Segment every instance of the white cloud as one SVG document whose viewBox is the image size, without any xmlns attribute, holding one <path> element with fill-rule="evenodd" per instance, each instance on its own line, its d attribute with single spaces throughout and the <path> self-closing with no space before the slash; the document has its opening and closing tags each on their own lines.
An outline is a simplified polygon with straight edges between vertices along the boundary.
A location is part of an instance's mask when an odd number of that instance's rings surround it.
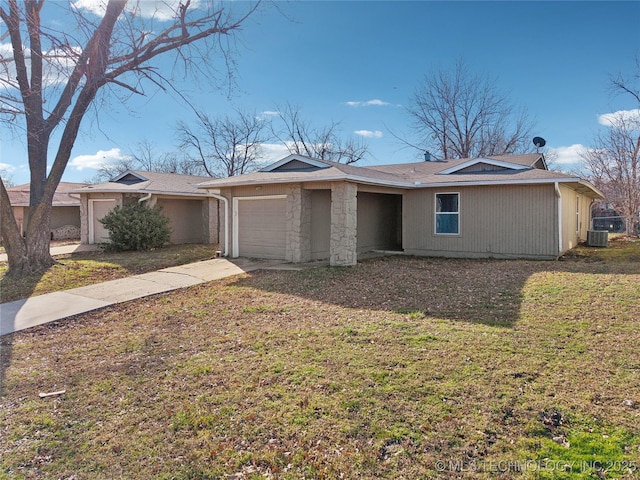
<svg viewBox="0 0 640 480">
<path fill-rule="evenodd" d="M 126 9 L 128 11 L 145 18 L 153 18 L 163 21 L 170 20 L 176 17 L 176 10 L 183 0 L 141 0 L 130 2 Z M 105 12 L 107 0 L 75 0 L 72 4 L 76 9 L 87 11 L 99 16 L 103 16 Z M 198 8 L 200 0 L 192 0 L 190 9 Z"/>
<path fill-rule="evenodd" d="M 0 58 L 9 58 L 13 57 L 13 51 L 12 47 L 10 43 L 5 43 L 7 44 L 0 44 Z"/>
<path fill-rule="evenodd" d="M 276 162 L 289 155 L 289 151 L 286 145 L 282 144 L 263 143 L 260 147 L 261 153 L 261 158 L 260 163 L 264 163 L 266 165 Z"/>
<path fill-rule="evenodd" d="M 101 150 L 92 155 L 82 155 L 74 157 L 70 162 L 69 165 L 79 171 L 81 171 L 86 168 L 93 169 L 99 169 L 106 166 L 115 165 L 121 162 L 129 160 L 130 157 L 122 154 L 119 148 L 113 148 L 110 150 L 105 151 Z"/>
<path fill-rule="evenodd" d="M 278 111 L 264 111 L 260 114 L 267 116 L 276 116 L 280 115 L 280 112 Z"/>
<path fill-rule="evenodd" d="M 366 138 L 381 138 L 384 134 L 380 131 L 362 130 L 361 130 L 354 131 L 355 134 Z"/>
<path fill-rule="evenodd" d="M 43 82 L 45 86 L 49 86 L 66 82 L 72 70 L 81 51 L 80 47 L 67 47 L 63 49 L 54 49 L 43 52 Z M 13 50 L 11 44 L 0 44 L 0 59 L 9 60 L 0 66 L 0 86 L 4 86 L 17 88 L 17 82 L 15 79 L 17 75 L 14 61 L 13 60 Z M 30 50 L 24 47 L 27 70 L 31 68 L 30 59 Z"/>
<path fill-rule="evenodd" d="M 611 113 L 603 114 L 598 116 L 598 121 L 601 125 L 608 126 L 613 126 L 621 122 L 628 124 L 632 122 L 640 122 L 640 109 L 634 109 L 630 110 L 621 110 Z"/>
<path fill-rule="evenodd" d="M 379 99 L 371 99 L 373 100 L 363 101 L 351 101 L 345 102 L 346 105 L 352 107 L 356 107 L 377 106 L 387 106 L 392 104 L 383 101 Z"/>
<path fill-rule="evenodd" d="M 16 167 L 13 165 L 5 163 L 0 162 L 0 171 L 8 173 L 12 173 L 16 171 Z"/>
<path fill-rule="evenodd" d="M 574 144 L 569 146 L 564 146 L 549 148 L 549 159 L 551 159 L 554 164 L 563 165 L 576 165 L 582 163 L 583 159 L 581 155 L 583 155 L 588 151 L 587 147 L 581 144 Z"/>
</svg>

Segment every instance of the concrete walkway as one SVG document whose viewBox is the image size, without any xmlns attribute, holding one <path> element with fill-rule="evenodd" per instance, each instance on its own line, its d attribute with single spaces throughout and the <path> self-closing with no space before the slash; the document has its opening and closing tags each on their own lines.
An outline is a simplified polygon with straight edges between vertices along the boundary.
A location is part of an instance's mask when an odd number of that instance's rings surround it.
<svg viewBox="0 0 640 480">
<path fill-rule="evenodd" d="M 71 245 L 57 246 L 53 246 L 49 249 L 52 256 L 55 255 L 68 254 L 81 252 L 92 251 L 96 251 L 100 249 L 97 245 L 81 244 L 69 244 Z M 0 256 L 0 262 L 7 262 L 7 254 L 3 252 Z"/>
<path fill-rule="evenodd" d="M 83 287 L 50 293 L 8 303 L 0 304 L 0 335 L 4 335 L 35 326 L 55 321 L 115 304 L 235 275 L 261 269 L 300 269 L 281 262 L 253 261 L 246 259 L 214 259 L 164 269 L 157 271 Z"/>
</svg>

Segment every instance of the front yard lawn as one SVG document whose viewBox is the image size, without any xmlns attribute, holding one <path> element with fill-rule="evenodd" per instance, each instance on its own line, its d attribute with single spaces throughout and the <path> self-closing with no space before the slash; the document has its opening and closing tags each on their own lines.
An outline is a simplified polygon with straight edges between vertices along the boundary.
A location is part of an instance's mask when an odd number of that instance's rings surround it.
<svg viewBox="0 0 640 480">
<path fill-rule="evenodd" d="M 439 478 L 573 478 L 640 478 L 640 262 L 635 251 L 613 258 L 573 257 L 557 262 L 455 260 L 396 257 L 372 259 L 351 268 L 319 268 L 300 271 L 261 271 L 140 300 L 4 337 L 0 410 L 0 478 L 158 478 L 162 479 Z M 40 399 L 38 394 L 63 390 L 64 394 Z"/>
<path fill-rule="evenodd" d="M 26 276 L 18 280 L 7 278 L 4 274 L 7 269 L 7 262 L 0 262 L 0 303 L 11 301 L 61 290 L 79 287 L 139 274 L 174 266 L 213 258 L 218 245 L 190 244 L 172 245 L 163 248 L 146 252 L 123 252 L 115 253 L 99 251 L 59 255 L 55 257 L 57 263 L 42 274 Z"/>
</svg>

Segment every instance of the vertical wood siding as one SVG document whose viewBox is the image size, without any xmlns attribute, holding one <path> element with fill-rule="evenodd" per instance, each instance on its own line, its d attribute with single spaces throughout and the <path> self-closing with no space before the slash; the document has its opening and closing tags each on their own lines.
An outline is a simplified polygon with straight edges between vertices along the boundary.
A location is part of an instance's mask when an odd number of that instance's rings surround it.
<svg viewBox="0 0 640 480">
<path fill-rule="evenodd" d="M 512 257 L 555 258 L 557 250 L 557 225 L 555 216 L 556 200 L 553 185 L 449 187 L 445 188 L 412 190 L 404 194 L 403 213 L 403 241 L 405 252 L 421 255 L 483 257 Z M 460 235 L 435 235 L 434 230 L 434 205 L 435 193 L 456 192 L 460 194 Z"/>
<path fill-rule="evenodd" d="M 590 227 L 591 219 L 591 198 L 585 195 L 579 193 L 567 186 L 560 185 L 562 201 L 562 227 L 563 237 L 562 248 L 563 252 L 568 250 L 577 246 L 579 242 L 586 241 L 587 237 L 587 232 Z M 579 225 L 577 225 L 576 218 L 576 205 L 578 204 L 579 214 Z"/>
<path fill-rule="evenodd" d="M 357 249 L 358 253 L 379 249 L 384 250 L 398 249 L 397 236 L 399 226 L 398 205 L 402 197 L 398 195 L 371 193 L 359 191 L 357 195 Z"/>
</svg>

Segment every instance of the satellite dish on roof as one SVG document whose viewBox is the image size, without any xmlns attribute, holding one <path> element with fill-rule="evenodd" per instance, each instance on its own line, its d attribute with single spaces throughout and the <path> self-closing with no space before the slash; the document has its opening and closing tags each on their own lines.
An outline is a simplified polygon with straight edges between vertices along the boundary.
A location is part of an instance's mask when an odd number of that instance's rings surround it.
<svg viewBox="0 0 640 480">
<path fill-rule="evenodd" d="M 546 145 L 546 141 L 541 137 L 534 137 L 533 140 L 534 145 L 538 148 L 544 147 Z"/>
</svg>

